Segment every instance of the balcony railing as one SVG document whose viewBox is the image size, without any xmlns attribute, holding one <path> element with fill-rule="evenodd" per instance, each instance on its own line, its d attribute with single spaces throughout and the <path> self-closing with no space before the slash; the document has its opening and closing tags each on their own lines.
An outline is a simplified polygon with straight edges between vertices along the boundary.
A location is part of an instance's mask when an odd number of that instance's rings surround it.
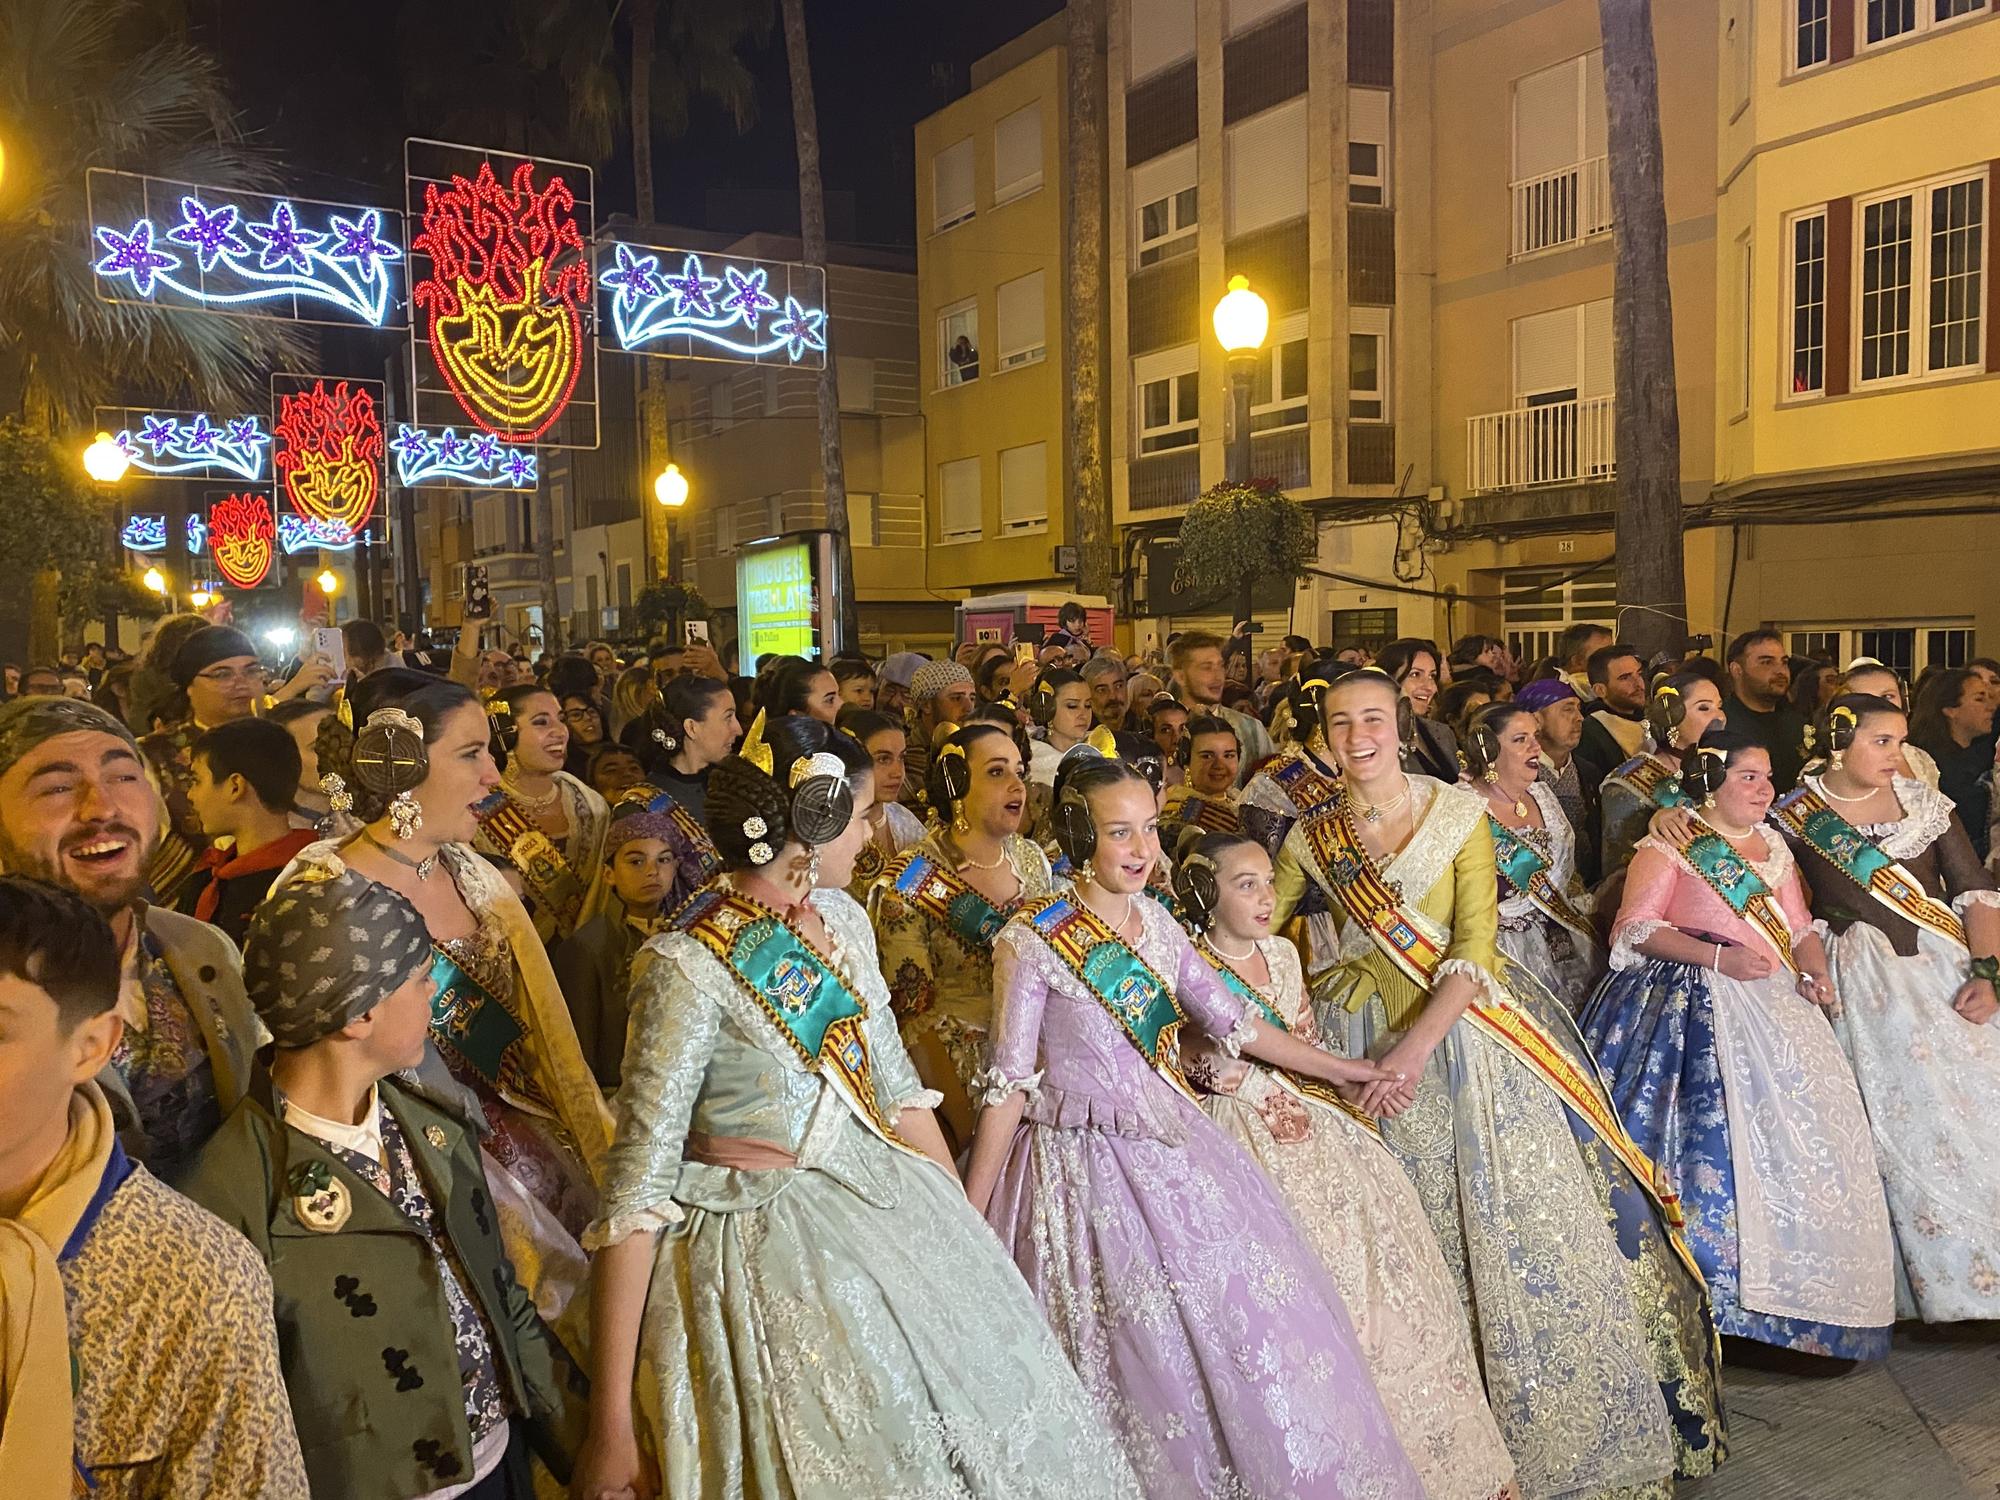
<svg viewBox="0 0 2000 1500">
<path fill-rule="evenodd" d="M 1612 219 L 1607 157 L 1596 156 L 1554 171 L 1511 183 L 1512 202 L 1510 259 L 1582 242 L 1611 231 Z"/>
<path fill-rule="evenodd" d="M 1615 439 L 1614 398 L 1607 396 L 1555 402 L 1467 418 L 1468 456 L 1468 488 L 1472 493 L 1607 480 L 1615 477 Z"/>
</svg>

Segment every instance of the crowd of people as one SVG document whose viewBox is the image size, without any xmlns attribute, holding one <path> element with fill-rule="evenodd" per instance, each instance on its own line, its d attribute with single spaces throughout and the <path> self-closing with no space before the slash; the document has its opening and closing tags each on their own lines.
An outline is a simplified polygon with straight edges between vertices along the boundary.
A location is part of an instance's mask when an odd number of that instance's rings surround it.
<svg viewBox="0 0 2000 1500">
<path fill-rule="evenodd" d="M 1495 1500 L 1663 1494 L 1725 1460 L 1724 1336 L 1832 1361 L 1882 1358 L 1895 1322 L 2000 1318 L 2000 1168 L 1981 1136 L 2000 1094 L 2000 902 L 1989 823 L 2000 662 L 1933 669 L 1911 684 L 1882 662 L 1798 663 L 1763 629 L 1706 654 L 1652 660 L 1590 625 L 1532 664 L 1491 636 L 1340 650 L 1191 631 L 1121 656 L 1068 607 L 1046 639 L 868 659 L 769 658 L 739 677 L 708 646 L 588 647 L 534 663 L 467 634 L 450 653 L 408 649 L 365 620 L 344 627 L 346 672 L 312 659 L 277 680 L 241 631 L 194 616 L 164 619 L 139 658 L 13 684 L 0 716 L 0 1474 L 19 1495 L 450 1497 L 974 1496 Z"/>
</svg>

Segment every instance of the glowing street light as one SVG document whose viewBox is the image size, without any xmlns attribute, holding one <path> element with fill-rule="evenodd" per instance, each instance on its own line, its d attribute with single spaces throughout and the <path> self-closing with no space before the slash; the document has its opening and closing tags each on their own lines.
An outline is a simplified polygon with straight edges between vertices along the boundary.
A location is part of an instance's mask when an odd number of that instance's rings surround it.
<svg viewBox="0 0 2000 1500">
<path fill-rule="evenodd" d="M 206 589 L 196 589 L 190 593 L 190 604 L 193 609 L 200 610 L 214 602 L 215 595 Z"/>
<path fill-rule="evenodd" d="M 330 596 L 336 593 L 340 586 L 340 578 L 332 569 L 323 569 L 317 576 L 316 581 L 318 586 L 323 594 Z"/>
<path fill-rule="evenodd" d="M 669 463 L 654 481 L 654 493 L 659 504 L 670 509 L 680 508 L 686 503 L 690 492 L 690 482 L 675 463 Z"/>
<path fill-rule="evenodd" d="M 164 574 L 157 566 L 148 568 L 142 576 L 142 581 L 145 588 L 154 593 L 164 595 L 167 590 L 167 581 Z"/>
<path fill-rule="evenodd" d="M 86 471 L 93 480 L 102 483 L 116 483 L 123 477 L 130 465 L 130 457 L 108 433 L 100 431 L 83 452 L 83 463 Z"/>
<path fill-rule="evenodd" d="M 1225 474 L 1230 484 L 1241 485 L 1249 483 L 1252 462 L 1250 405 L 1258 355 L 1269 329 L 1269 309 L 1264 299 L 1249 288 L 1246 276 L 1238 275 L 1229 278 L 1228 289 L 1213 310 L 1212 321 L 1217 338 L 1227 353 L 1231 398 L 1231 428 L 1225 450 Z"/>
</svg>

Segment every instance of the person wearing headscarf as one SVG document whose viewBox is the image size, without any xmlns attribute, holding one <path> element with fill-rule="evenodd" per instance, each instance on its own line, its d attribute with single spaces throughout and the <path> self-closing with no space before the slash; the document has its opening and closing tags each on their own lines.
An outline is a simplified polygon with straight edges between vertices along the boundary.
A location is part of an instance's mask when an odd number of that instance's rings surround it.
<svg viewBox="0 0 2000 1500">
<path fill-rule="evenodd" d="M 209 728 L 252 715 L 265 690 L 264 676 L 255 647 L 246 634 L 230 626 L 208 625 L 190 634 L 178 648 L 168 668 L 172 682 L 187 703 L 187 715 L 173 727 L 145 735 L 139 744 L 167 802 L 168 826 L 155 851 L 149 875 L 154 897 L 166 905 L 178 904 L 183 886 L 193 875 L 209 842 L 188 796 L 193 780 L 193 745 Z"/>
<path fill-rule="evenodd" d="M 123 954 L 118 1009 L 124 1028 L 99 1078 L 126 1152 L 169 1181 L 243 1095 L 259 1026 L 243 991 L 236 947 L 216 927 L 145 900 L 146 878 L 163 822 L 160 794 L 147 775 L 137 742 L 127 726 L 94 704 L 59 698 L 20 699 L 0 709 L 0 872 L 29 876 L 72 891 L 107 922 Z"/>
<path fill-rule="evenodd" d="M 899 716 L 904 715 L 908 707 L 911 685 L 917 672 L 930 660 L 919 652 L 905 651 L 890 655 L 883 663 L 879 672 L 875 706 L 877 711 Z"/>
<path fill-rule="evenodd" d="M 1578 852 L 1578 871 L 1586 885 L 1594 885 L 1599 875 L 1598 786 L 1576 754 L 1584 730 L 1583 703 L 1572 686 L 1561 678 L 1544 678 L 1525 684 L 1516 691 L 1511 701 L 1535 715 L 1540 752 L 1536 779 L 1551 788 L 1571 829 Z"/>
<path fill-rule="evenodd" d="M 5 1045 L 0 1047 L 0 1356 L 0 1488 L 10 1497 L 244 1496 L 262 1500 L 307 1500 L 306 1477 L 290 1415 L 272 1322 L 270 1277 L 247 1245 L 225 1225 L 164 1185 L 122 1149 L 104 1092 L 94 1080 L 118 1040 L 118 948 L 104 921 L 77 896 L 39 882 L 0 877 L 0 991 L 4 991 Z M 143 1311 L 146 1337 L 132 1338 L 135 1315 Z"/>
<path fill-rule="evenodd" d="M 903 802 L 919 809 L 924 809 L 928 770 L 935 745 L 971 714 L 974 706 L 974 678 L 968 668 L 955 660 L 925 662 L 913 675 L 909 694 L 908 729 L 905 757 L 906 774 Z"/>
<path fill-rule="evenodd" d="M 185 1191 L 244 1235 L 270 1269 L 289 1396 L 315 1494 L 406 1500 L 449 1492 L 528 1500 L 530 1447 L 562 1481 L 584 1425 L 581 1402 L 572 1396 L 568 1359 L 543 1325 L 504 1250 L 474 1129 L 399 1076 L 423 1063 L 431 1018 L 435 952 L 423 916 L 398 892 L 348 871 L 295 881 L 259 908 L 246 935 L 246 986 L 275 1043 L 247 1096 L 197 1158 Z"/>
</svg>

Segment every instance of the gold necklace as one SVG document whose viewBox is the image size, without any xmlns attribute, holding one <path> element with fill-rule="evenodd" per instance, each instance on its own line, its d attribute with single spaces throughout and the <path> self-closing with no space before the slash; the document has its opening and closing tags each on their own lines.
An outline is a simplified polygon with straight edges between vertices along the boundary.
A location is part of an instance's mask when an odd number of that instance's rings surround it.
<svg viewBox="0 0 2000 1500">
<path fill-rule="evenodd" d="M 1525 821 L 1529 817 L 1530 809 L 1525 795 L 1511 798 L 1511 810 L 1516 817 Z M 1506 795 L 1503 788 L 1496 782 L 1491 784 L 1488 793 L 1489 802 L 1493 797 L 1493 793 L 1498 792 L 1502 797 Z"/>
<path fill-rule="evenodd" d="M 1381 821 L 1384 816 L 1397 810 L 1410 799 L 1411 789 L 1407 774 L 1403 779 L 1403 790 L 1396 798 L 1380 803 L 1365 803 L 1356 795 L 1352 799 L 1359 809 L 1364 820 L 1372 825 Z"/>
</svg>

